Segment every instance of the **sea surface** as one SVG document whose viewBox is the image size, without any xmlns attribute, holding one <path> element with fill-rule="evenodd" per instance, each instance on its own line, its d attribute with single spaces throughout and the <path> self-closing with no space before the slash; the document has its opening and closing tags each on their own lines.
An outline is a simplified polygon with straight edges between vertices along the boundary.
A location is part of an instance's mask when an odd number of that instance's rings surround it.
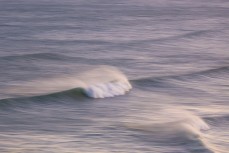
<svg viewBox="0 0 229 153">
<path fill-rule="evenodd" d="M 229 153 L 229 0 L 224 0 L 0 0 L 0 153 L 7 153 Z"/>
</svg>

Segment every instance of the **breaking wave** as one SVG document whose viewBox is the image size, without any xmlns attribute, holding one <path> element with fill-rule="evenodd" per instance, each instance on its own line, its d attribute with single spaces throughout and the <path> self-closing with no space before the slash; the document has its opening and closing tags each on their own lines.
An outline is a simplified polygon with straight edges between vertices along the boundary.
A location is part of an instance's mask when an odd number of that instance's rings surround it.
<svg viewBox="0 0 229 153">
<path fill-rule="evenodd" d="M 174 146 L 175 145 L 179 145 L 183 144 L 192 145 L 194 144 L 203 151 L 209 152 L 213 153 L 213 145 L 209 142 L 208 137 L 208 130 L 210 130 L 210 126 L 200 117 L 185 110 L 177 108 L 167 109 L 158 110 L 158 112 L 153 112 L 151 115 L 147 113 L 143 115 L 135 114 L 134 116 L 130 117 L 125 121 L 123 121 L 124 126 L 129 129 L 134 131 L 138 131 L 137 137 L 139 138 L 143 135 L 144 140 L 146 135 L 150 141 L 160 142 L 165 144 Z M 190 150 L 190 152 L 195 152 L 195 150 Z"/>
<path fill-rule="evenodd" d="M 133 122 L 127 122 L 127 126 L 131 128 L 150 132 L 154 132 L 158 133 L 160 130 L 163 134 L 164 133 L 183 132 L 190 136 L 190 134 L 200 135 L 201 131 L 205 131 L 210 129 L 209 125 L 200 117 L 189 112 L 178 108 L 174 109 L 163 109 L 156 113 L 151 114 L 156 118 L 151 118 L 148 113 L 147 116 L 136 116 L 132 119 L 128 119 L 134 121 Z"/>
<path fill-rule="evenodd" d="M 77 93 L 82 95 L 83 94 L 88 97 L 95 98 L 101 98 L 112 97 L 120 95 L 123 95 L 131 89 L 132 87 L 127 78 L 123 73 L 114 67 L 106 66 L 100 66 L 99 68 L 88 70 L 84 73 L 71 75 L 69 76 L 65 76 L 43 80 L 36 80 L 28 82 L 20 82 L 14 83 L 8 87 L 4 89 L 5 94 L 9 98 L 30 97 L 46 95 L 70 94 Z M 6 98 L 0 98 L 3 99 L 8 99 Z"/>
</svg>

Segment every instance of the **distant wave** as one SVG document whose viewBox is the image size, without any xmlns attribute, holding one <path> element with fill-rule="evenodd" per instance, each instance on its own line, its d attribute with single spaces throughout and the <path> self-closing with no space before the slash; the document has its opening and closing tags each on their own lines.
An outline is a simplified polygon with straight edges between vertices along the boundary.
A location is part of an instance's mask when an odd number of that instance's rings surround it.
<svg viewBox="0 0 229 153">
<path fill-rule="evenodd" d="M 69 95 L 74 95 L 72 94 L 81 95 L 85 95 L 92 98 L 101 98 L 112 97 L 120 95 L 123 95 L 131 89 L 132 87 L 127 78 L 124 74 L 114 67 L 108 66 L 101 66 L 99 67 L 85 72 L 77 75 L 65 76 L 43 80 L 35 80 L 28 82 L 20 82 L 16 84 L 12 85 L 5 89 L 6 95 L 10 95 L 9 98 L 31 97 L 42 96 L 48 96 Z M 6 99 L 5 97 L 1 99 Z"/>
<path fill-rule="evenodd" d="M 130 44 L 139 44 L 137 45 L 141 44 L 154 43 L 160 42 L 171 41 L 175 41 L 173 40 L 177 41 L 177 39 L 179 39 L 184 38 L 182 39 L 196 37 L 204 36 L 210 32 L 215 32 L 211 30 L 199 30 L 197 31 L 186 32 L 178 35 L 175 35 L 164 37 L 154 39 L 140 40 L 135 40 L 129 43 Z"/>
</svg>

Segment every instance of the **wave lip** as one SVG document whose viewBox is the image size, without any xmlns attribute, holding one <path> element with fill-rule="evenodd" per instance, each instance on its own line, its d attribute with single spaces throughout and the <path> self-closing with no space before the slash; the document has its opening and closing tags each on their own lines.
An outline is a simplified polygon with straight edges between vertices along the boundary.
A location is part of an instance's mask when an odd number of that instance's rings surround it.
<svg viewBox="0 0 229 153">
<path fill-rule="evenodd" d="M 124 81 L 114 81 L 106 83 L 102 83 L 89 86 L 87 88 L 83 89 L 84 93 L 88 96 L 92 98 L 99 98 L 112 97 L 120 95 L 124 95 L 127 92 L 132 88 L 131 84 L 126 80 Z"/>
</svg>

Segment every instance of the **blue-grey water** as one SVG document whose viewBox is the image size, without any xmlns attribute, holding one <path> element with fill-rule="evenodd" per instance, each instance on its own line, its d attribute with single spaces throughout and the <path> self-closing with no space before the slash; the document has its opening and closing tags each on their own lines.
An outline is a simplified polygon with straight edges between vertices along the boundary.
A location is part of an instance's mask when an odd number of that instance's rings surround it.
<svg viewBox="0 0 229 153">
<path fill-rule="evenodd" d="M 229 1 L 223 0 L 87 0 L 0 0 L 0 152 L 5 153 L 154 153 L 229 153 Z M 130 91 L 122 91 L 123 85 L 117 86 L 113 84 L 112 93 L 104 84 L 108 82 L 128 80 L 132 87 Z M 99 98 L 91 97 L 85 93 L 86 89 L 99 84 L 104 86 L 94 91 L 99 93 Z M 122 95 L 111 95 L 118 93 Z M 104 92 L 108 95 L 104 96 Z"/>
</svg>

